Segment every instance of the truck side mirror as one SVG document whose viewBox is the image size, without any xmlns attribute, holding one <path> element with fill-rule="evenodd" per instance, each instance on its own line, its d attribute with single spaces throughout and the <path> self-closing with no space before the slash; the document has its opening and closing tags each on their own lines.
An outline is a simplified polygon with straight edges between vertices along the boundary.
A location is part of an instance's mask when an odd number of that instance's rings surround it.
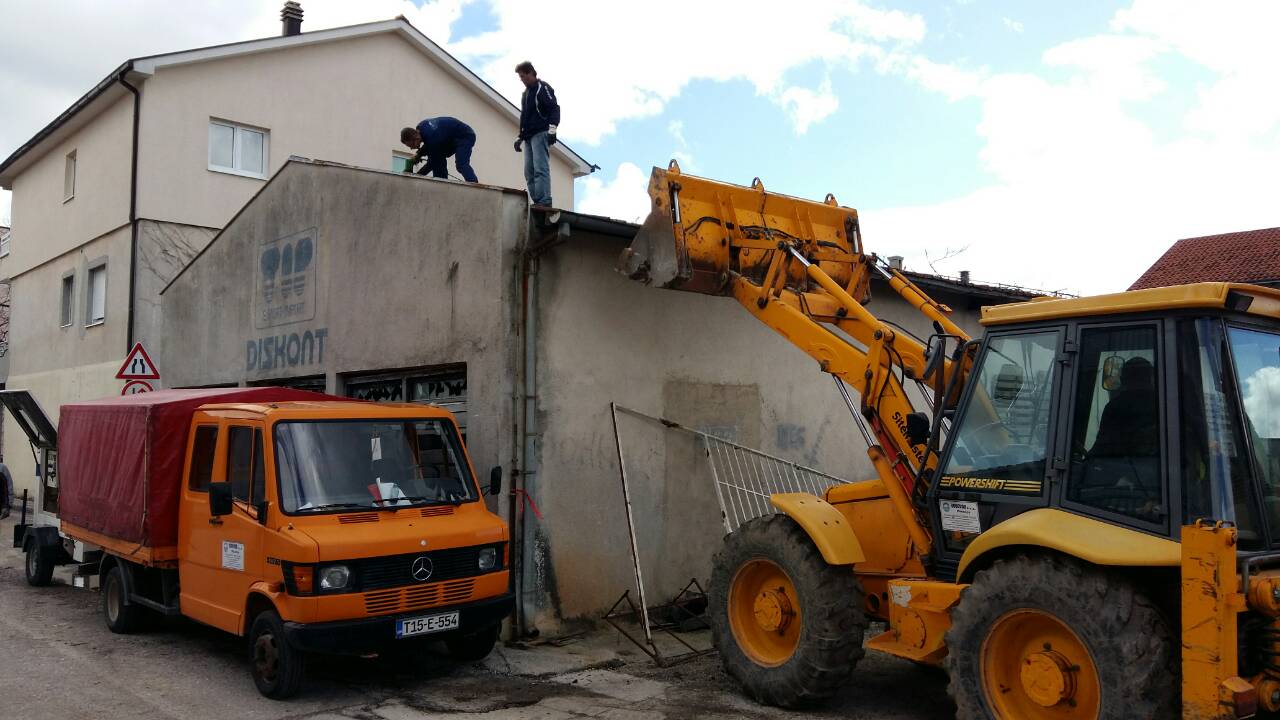
<svg viewBox="0 0 1280 720">
<path fill-rule="evenodd" d="M 488 493 L 492 497 L 500 494 L 502 490 L 502 466 L 495 466 L 491 469 Z"/>
<path fill-rule="evenodd" d="M 921 412 L 913 412 L 906 415 L 906 430 L 905 434 L 912 445 L 919 445 L 924 444 L 928 441 L 930 433 L 930 424 L 927 416 Z"/>
<path fill-rule="evenodd" d="M 231 514 L 233 506 L 233 497 L 231 484 L 228 482 L 211 482 L 208 487 L 209 492 L 210 514 L 213 518 Z"/>
</svg>

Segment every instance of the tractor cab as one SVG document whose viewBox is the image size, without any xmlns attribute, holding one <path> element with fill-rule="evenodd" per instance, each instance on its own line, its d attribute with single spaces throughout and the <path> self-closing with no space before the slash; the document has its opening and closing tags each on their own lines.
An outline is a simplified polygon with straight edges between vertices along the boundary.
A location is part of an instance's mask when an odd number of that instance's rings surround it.
<svg viewBox="0 0 1280 720">
<path fill-rule="evenodd" d="M 1179 542 L 1182 527 L 1206 518 L 1235 524 L 1241 553 L 1266 552 L 1280 544 L 1280 292 L 1255 286 L 1207 283 L 1076 299 L 1038 301 L 983 309 L 987 332 L 930 488 L 934 527 L 940 529 L 935 551 L 939 577 L 967 582 L 983 563 L 964 562 L 973 543 L 990 529 L 1033 510 L 1046 508 Z"/>
</svg>

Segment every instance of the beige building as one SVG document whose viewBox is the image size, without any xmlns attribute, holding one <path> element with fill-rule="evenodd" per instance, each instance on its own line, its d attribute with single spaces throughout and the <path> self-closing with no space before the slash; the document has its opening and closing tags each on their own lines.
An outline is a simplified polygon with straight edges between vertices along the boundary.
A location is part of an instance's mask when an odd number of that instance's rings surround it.
<svg viewBox="0 0 1280 720">
<path fill-rule="evenodd" d="M 0 250 L 0 277 L 11 280 L 12 294 L 8 388 L 30 388 L 54 418 L 61 403 L 119 393 L 123 383 L 113 377 L 133 342 L 142 342 L 156 359 L 162 355 L 158 294 L 292 155 L 381 169 L 399 169 L 407 155 L 397 141 L 400 128 L 435 115 L 452 115 L 472 125 L 479 139 L 471 162 L 482 183 L 523 189 L 523 157 L 512 152 L 520 111 L 403 18 L 380 22 L 237 43 L 127 60 L 0 164 L 0 187 L 12 190 L 12 231 Z M 574 178 L 590 173 L 591 165 L 562 143 L 552 151 L 552 190 L 559 206 L 572 207 Z M 9 447 L 6 453 L 19 490 L 30 485 L 35 470 L 26 448 Z"/>
</svg>

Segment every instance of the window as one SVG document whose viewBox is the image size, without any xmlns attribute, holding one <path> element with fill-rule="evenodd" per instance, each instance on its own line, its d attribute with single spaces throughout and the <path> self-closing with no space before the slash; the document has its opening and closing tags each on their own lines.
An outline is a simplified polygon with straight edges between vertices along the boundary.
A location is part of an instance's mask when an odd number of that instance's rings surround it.
<svg viewBox="0 0 1280 720">
<path fill-rule="evenodd" d="M 0 228 L 0 258 L 8 255 L 10 251 L 11 230 L 8 228 Z"/>
<path fill-rule="evenodd" d="M 247 127 L 221 121 L 210 120 L 209 128 L 208 169 L 259 178 L 265 178 L 268 161 L 268 131 Z"/>
<path fill-rule="evenodd" d="M 190 490 L 200 492 L 207 492 L 212 475 L 218 432 L 217 426 L 209 426 L 203 425 L 197 427 L 192 449 L 191 464 L 188 483 Z"/>
<path fill-rule="evenodd" d="M 1158 352 L 1154 325 L 1086 329 L 1082 331 L 1070 442 L 1071 459 L 1066 500 L 1153 523 L 1165 519 L 1161 462 L 1161 429 Z"/>
<path fill-rule="evenodd" d="M 107 269 L 105 263 L 89 269 L 88 276 L 87 311 L 86 326 L 101 324 L 105 321 Z"/>
<path fill-rule="evenodd" d="M 62 278 L 61 287 L 61 306 L 60 323 L 61 327 L 67 327 L 73 324 L 74 320 L 74 273 L 69 273 Z"/>
<path fill-rule="evenodd" d="M 1244 412 L 1246 436 L 1252 446 L 1256 472 L 1261 482 L 1261 497 L 1265 515 L 1271 528 L 1273 543 L 1280 529 L 1280 335 L 1246 328 L 1232 327 L 1228 331 L 1237 377 L 1237 383 Z"/>
<path fill-rule="evenodd" d="M 263 448 L 263 437 L 261 429 L 254 429 L 254 437 L 252 483 L 251 497 L 254 502 L 262 502 L 265 498 L 265 474 Z"/>
<path fill-rule="evenodd" d="M 251 476 L 253 471 L 253 429 L 245 426 L 230 426 L 229 431 L 227 450 L 227 480 L 231 483 L 233 498 L 249 503 L 250 497 Z"/>
<path fill-rule="evenodd" d="M 75 195 L 77 152 L 73 150 L 65 156 L 64 179 L 64 202 L 71 200 Z"/>
<path fill-rule="evenodd" d="M 1055 330 L 1012 336 L 1000 336 L 990 339 L 976 382 L 957 431 L 957 439 L 943 474 L 941 487 L 969 487 L 958 480 L 974 478 L 989 482 L 991 487 L 1010 493 L 1040 496 L 1046 471 L 1046 456 L 1055 375 L 1059 366 L 1056 360 L 1060 334 Z"/>
<path fill-rule="evenodd" d="M 413 156 L 411 155 L 398 152 L 393 152 L 391 163 L 391 170 L 397 172 L 407 172 L 411 170 Z"/>
</svg>

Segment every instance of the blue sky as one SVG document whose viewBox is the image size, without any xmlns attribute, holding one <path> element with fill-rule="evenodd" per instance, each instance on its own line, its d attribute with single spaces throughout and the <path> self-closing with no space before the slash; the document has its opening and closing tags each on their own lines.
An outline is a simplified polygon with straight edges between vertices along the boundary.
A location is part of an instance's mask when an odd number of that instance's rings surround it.
<svg viewBox="0 0 1280 720">
<path fill-rule="evenodd" d="M 1280 65 L 1274 58 L 1274 28 L 1280 27 L 1280 3 L 1267 0 L 1126 0 L 1114 2 L 1016 2 L 1001 0 L 647 0 L 644 4 L 587 0 L 304 0 L 308 31 L 403 15 L 513 100 L 521 89 L 510 68 L 528 58 L 557 89 L 564 111 L 560 136 L 601 170 L 576 184 L 576 209 L 635 221 L 647 211 L 647 170 L 677 157 L 686 172 L 746 184 L 758 175 L 770 189 L 819 200 L 829 192 L 859 211 L 870 251 L 904 256 L 908 269 L 952 275 L 967 269 L 976 280 L 1087 294 L 1122 290 L 1178 238 L 1280 225 L 1275 167 L 1280 166 Z M 0 11 L 0 26 L 64 26 L 55 41 L 0 43 L 0 86 L 13 88 L 0 141 L 13 148 L 125 57 L 254 37 L 278 25 L 279 0 L 225 0 L 217 5 L 175 6 L 156 0 L 119 0 L 119 7 L 75 6 L 78 22 L 67 24 L 68 2 L 9 5 Z M 127 18 L 151 17 L 158 23 L 177 12 L 163 37 Z M 0 220 L 8 200 L 0 193 Z"/>
</svg>

